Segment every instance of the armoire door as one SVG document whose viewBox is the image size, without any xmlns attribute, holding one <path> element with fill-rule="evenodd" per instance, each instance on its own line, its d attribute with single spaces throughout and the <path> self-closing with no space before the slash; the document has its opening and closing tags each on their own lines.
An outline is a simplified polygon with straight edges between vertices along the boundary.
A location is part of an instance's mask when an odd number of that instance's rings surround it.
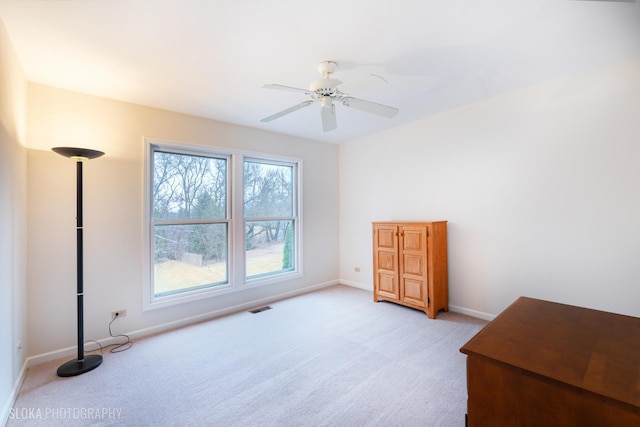
<svg viewBox="0 0 640 427">
<path fill-rule="evenodd" d="M 427 243 L 427 232 L 428 230 L 426 226 L 401 226 L 399 230 L 400 256 L 400 279 L 399 283 L 400 291 L 400 299 L 405 302 L 418 307 L 424 308 L 428 307 Z"/>
<path fill-rule="evenodd" d="M 374 271 L 375 277 L 374 284 L 376 287 L 374 295 L 385 299 L 396 300 L 400 300 L 400 293 L 398 283 L 398 227 L 391 225 L 376 225 L 374 228 L 374 237 L 373 241 L 374 251 Z"/>
</svg>

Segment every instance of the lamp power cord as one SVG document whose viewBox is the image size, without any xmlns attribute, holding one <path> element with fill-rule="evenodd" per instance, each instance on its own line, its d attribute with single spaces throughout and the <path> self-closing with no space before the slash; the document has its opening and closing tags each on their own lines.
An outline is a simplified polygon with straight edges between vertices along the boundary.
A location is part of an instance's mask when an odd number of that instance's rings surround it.
<svg viewBox="0 0 640 427">
<path fill-rule="evenodd" d="M 99 347 L 93 350 L 86 350 L 90 352 L 100 351 L 101 356 L 104 349 L 110 348 L 110 353 L 116 353 L 128 350 L 133 346 L 133 342 L 128 335 L 125 334 L 113 335 L 111 327 L 114 321 L 119 317 L 117 313 L 114 318 L 109 322 L 108 327 L 109 334 L 111 338 L 123 338 L 126 340 L 124 342 L 111 344 L 104 346 L 99 342 L 95 340 L 88 340 L 84 343 L 94 343 Z"/>
</svg>

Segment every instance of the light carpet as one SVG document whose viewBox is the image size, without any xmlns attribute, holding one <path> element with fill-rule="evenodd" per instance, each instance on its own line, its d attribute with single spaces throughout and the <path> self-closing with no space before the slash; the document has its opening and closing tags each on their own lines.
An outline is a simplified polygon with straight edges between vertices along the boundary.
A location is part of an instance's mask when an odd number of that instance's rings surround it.
<svg viewBox="0 0 640 427">
<path fill-rule="evenodd" d="M 40 364 L 29 369 L 11 414 L 8 426 L 402 426 L 463 426 L 466 409 L 466 385 L 465 356 L 458 350 L 488 322 L 452 312 L 440 312 L 435 320 L 428 319 L 424 312 L 385 302 L 374 303 L 370 292 L 346 286 L 338 285 L 271 304 L 272 309 L 255 314 L 242 312 L 139 340 L 127 351 L 119 353 L 104 352 L 104 362 L 95 370 L 77 377 L 61 378 L 56 376 L 56 369 L 64 360 Z"/>
</svg>

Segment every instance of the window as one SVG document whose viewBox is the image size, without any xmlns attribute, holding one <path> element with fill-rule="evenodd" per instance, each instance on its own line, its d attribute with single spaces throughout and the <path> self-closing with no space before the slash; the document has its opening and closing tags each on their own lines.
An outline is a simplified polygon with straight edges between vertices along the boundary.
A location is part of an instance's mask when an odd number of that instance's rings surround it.
<svg viewBox="0 0 640 427">
<path fill-rule="evenodd" d="M 158 142 L 148 140 L 146 165 L 147 171 L 146 199 L 147 203 L 148 271 L 145 289 L 145 307 L 150 308 L 242 289 L 300 275 L 300 226 L 298 201 L 300 161 L 261 155 L 247 156 L 241 153 L 217 151 Z"/>
<path fill-rule="evenodd" d="M 295 227 L 294 205 L 294 182 L 295 170 L 293 165 L 267 163 L 258 160 L 250 159 L 244 161 L 244 211 L 246 242 L 245 254 L 246 264 L 246 278 L 250 280 L 256 278 L 294 270 L 295 266 L 293 239 Z"/>
</svg>

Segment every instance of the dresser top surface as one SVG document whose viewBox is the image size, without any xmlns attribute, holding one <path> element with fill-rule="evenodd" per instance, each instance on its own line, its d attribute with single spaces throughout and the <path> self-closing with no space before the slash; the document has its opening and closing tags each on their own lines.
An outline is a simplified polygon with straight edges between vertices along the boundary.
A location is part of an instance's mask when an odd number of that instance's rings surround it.
<svg viewBox="0 0 640 427">
<path fill-rule="evenodd" d="M 469 356 L 484 357 L 563 383 L 632 405 L 640 407 L 640 318 L 633 317 L 529 298 L 520 297 L 459 350 Z"/>
</svg>

